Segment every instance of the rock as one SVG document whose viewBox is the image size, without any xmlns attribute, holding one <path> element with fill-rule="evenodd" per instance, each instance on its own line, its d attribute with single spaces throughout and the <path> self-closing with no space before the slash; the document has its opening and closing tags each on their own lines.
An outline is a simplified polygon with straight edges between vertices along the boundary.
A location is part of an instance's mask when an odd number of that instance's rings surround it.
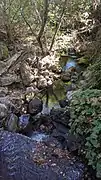
<svg viewBox="0 0 101 180">
<path fill-rule="evenodd" d="M 6 66 L 5 62 L 0 61 L 0 75 L 6 71 Z"/>
<path fill-rule="evenodd" d="M 60 79 L 60 75 L 54 74 L 53 75 L 53 79 L 56 80 Z"/>
<path fill-rule="evenodd" d="M 35 151 L 37 147 L 37 143 L 29 138 L 25 136 L 15 133 L 0 131 L 0 179 L 3 180 L 19 180 L 23 179 L 32 180 L 63 180 L 62 176 L 58 175 L 48 167 L 43 168 L 43 167 L 41 164 L 39 167 L 38 163 L 35 163 L 35 158 L 33 158 Z"/>
<path fill-rule="evenodd" d="M 66 147 L 64 148 L 66 148 L 71 152 L 78 150 L 79 150 L 81 143 L 81 139 L 72 134 L 68 134 L 66 138 L 65 137 L 66 141 Z"/>
<path fill-rule="evenodd" d="M 6 121 L 5 126 L 7 130 L 13 132 L 17 132 L 18 130 L 18 118 L 15 114 L 11 113 L 7 118 Z"/>
<path fill-rule="evenodd" d="M 5 119 L 6 118 L 8 114 L 8 110 L 6 105 L 1 103 L 0 104 L 0 120 Z"/>
<path fill-rule="evenodd" d="M 16 126 L 16 124 L 15 126 L 16 122 L 16 118 L 17 119 L 16 115 L 13 115 L 13 112 L 16 112 L 16 109 L 14 105 L 9 99 L 8 97 L 0 97 L 0 118 L 2 126 L 6 126 L 6 128 L 11 130 L 12 132 L 14 126 L 14 130 Z"/>
<path fill-rule="evenodd" d="M 60 108 L 56 109 L 52 108 L 51 112 L 50 110 L 50 115 L 53 121 L 54 121 L 58 123 L 60 123 L 66 126 L 68 126 L 69 120 L 70 118 L 70 114 L 69 110 L 65 109 L 66 108 L 62 108 L 58 109 Z"/>
<path fill-rule="evenodd" d="M 1 75 L 6 72 L 7 72 L 8 68 L 10 70 L 11 67 L 13 67 L 13 70 L 18 68 L 13 64 L 16 64 L 17 59 L 20 57 L 21 53 L 21 51 L 17 53 L 13 56 L 8 59 L 7 60 L 6 62 L 2 61 L 4 62 L 0 61 L 0 75 Z M 18 63 L 17 66 L 19 66 Z M 19 64 L 20 64 L 20 63 L 19 62 Z M 11 71 L 12 73 L 12 70 Z"/>
<path fill-rule="evenodd" d="M 29 64 L 24 62 L 21 66 L 20 68 L 21 76 L 23 83 L 25 86 L 29 86 L 32 81 L 34 80 L 34 76 L 29 65 Z"/>
<path fill-rule="evenodd" d="M 52 72 L 59 73 L 61 73 L 61 69 L 62 70 L 59 66 L 58 68 L 58 65 L 53 64 L 55 65 L 51 65 L 50 70 L 51 68 Z"/>
<path fill-rule="evenodd" d="M 30 121 L 30 115 L 28 114 L 24 114 L 19 117 L 19 121 L 18 125 L 21 131 L 22 130 L 27 129 L 28 126 L 30 122 L 29 119 Z"/>
<path fill-rule="evenodd" d="M 8 110 L 10 113 L 12 109 L 14 109 L 15 106 L 14 105 L 10 100 L 8 96 L 4 97 L 0 97 L 0 104 L 4 104 Z"/>
<path fill-rule="evenodd" d="M 73 91 L 67 91 L 67 92 L 66 96 L 68 101 L 71 101 L 73 93 Z"/>
<path fill-rule="evenodd" d="M 49 76 L 49 72 L 50 74 L 49 70 L 45 69 L 47 70 L 41 72 L 41 73 L 45 78 L 45 76 Z"/>
<path fill-rule="evenodd" d="M 1 84 L 3 86 L 7 86 L 12 84 L 15 83 L 21 82 L 21 81 L 20 77 L 15 74 L 8 74 L 0 78 Z"/>
<path fill-rule="evenodd" d="M 73 48 L 68 48 L 68 55 L 71 56 L 76 56 L 76 50 Z"/>
<path fill-rule="evenodd" d="M 56 137 L 58 133 L 62 133 L 60 134 L 63 135 L 63 136 L 67 134 L 69 130 L 67 127 L 62 124 L 56 123 L 58 122 L 53 122 L 55 129 L 54 128 L 53 133 Z"/>
<path fill-rule="evenodd" d="M 48 80 L 47 85 L 50 86 L 53 84 L 52 80 L 50 80 L 52 79 Z"/>
<path fill-rule="evenodd" d="M 78 138 L 74 135 L 69 133 L 69 129 L 64 126 L 61 126 L 61 124 L 58 125 L 58 123 L 55 124 L 56 128 L 56 129 L 53 130 L 52 135 L 54 137 L 60 142 L 62 146 L 60 146 L 64 149 L 66 149 L 70 152 L 74 152 L 80 149 L 80 146 L 81 142 L 80 138 Z"/>
<path fill-rule="evenodd" d="M 9 56 L 9 52 L 7 47 L 5 43 L 4 42 L 0 42 L 0 60 L 4 60 L 5 59 Z"/>
<path fill-rule="evenodd" d="M 90 60 L 85 57 L 82 57 L 77 59 L 77 64 L 82 65 L 85 67 L 89 65 L 90 62 L 88 61 Z"/>
<path fill-rule="evenodd" d="M 43 108 L 43 103 L 39 98 L 35 98 L 33 99 L 29 102 L 28 109 L 28 113 L 32 115 L 35 115 L 41 112 Z"/>
<path fill-rule="evenodd" d="M 70 104 L 68 103 L 67 99 L 62 99 L 64 100 L 59 100 L 59 104 L 61 108 L 64 108 Z"/>
<path fill-rule="evenodd" d="M 47 87 L 47 82 L 46 78 L 45 78 L 41 76 L 38 82 L 38 87 L 39 89 L 43 89 L 43 88 Z"/>
<path fill-rule="evenodd" d="M 32 86 L 28 87 L 27 86 L 25 94 L 30 97 L 28 98 L 30 99 L 34 98 L 32 97 L 39 93 L 39 89 L 35 87 L 35 88 Z"/>
<path fill-rule="evenodd" d="M 5 97 L 8 93 L 8 88 L 6 87 L 0 87 L 0 97 Z"/>
<path fill-rule="evenodd" d="M 69 72 L 65 72 L 61 74 L 61 80 L 66 81 L 70 81 L 71 80 L 71 76 Z"/>
</svg>

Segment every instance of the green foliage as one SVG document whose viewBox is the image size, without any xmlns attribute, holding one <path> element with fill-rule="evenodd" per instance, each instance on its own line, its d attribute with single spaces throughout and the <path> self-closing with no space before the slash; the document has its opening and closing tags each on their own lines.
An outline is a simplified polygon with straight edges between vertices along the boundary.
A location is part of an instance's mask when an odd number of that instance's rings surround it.
<svg viewBox="0 0 101 180">
<path fill-rule="evenodd" d="M 85 83 L 83 85 L 84 88 L 87 88 L 94 89 L 92 88 L 97 89 L 101 89 L 101 59 L 100 58 L 98 59 L 94 62 L 93 63 L 92 65 L 88 67 L 87 71 L 86 71 L 84 76 L 85 78 Z"/>
<path fill-rule="evenodd" d="M 1 25 L 8 27 L 8 30 L 12 32 L 9 33 L 13 36 L 14 33 L 14 36 L 16 31 L 16 34 L 18 29 L 18 32 L 20 27 L 20 33 L 21 31 L 23 36 L 25 32 L 25 36 L 26 36 L 26 32 L 30 32 L 32 27 L 33 32 L 37 35 L 42 25 L 44 15 L 44 11 L 45 7 L 44 8 L 45 1 L 43 0 L 35 0 L 37 1 L 29 0 L 17 0 L 19 1 L 13 0 L 1 0 L 0 9 L 0 15 Z M 82 18 L 84 18 L 84 13 L 87 12 L 88 12 L 89 15 L 89 11 L 92 1 L 90 0 L 82 0 L 84 1 L 78 0 L 73 0 L 69 2 L 67 0 L 67 3 L 63 18 L 62 17 L 61 27 L 59 28 L 64 27 L 66 31 L 68 28 L 69 23 L 71 27 L 72 27 L 76 20 L 77 21 L 81 21 Z M 45 28 L 44 34 L 46 38 L 46 40 L 48 36 L 49 41 L 50 41 L 59 22 L 60 17 L 63 9 L 64 0 L 60 0 L 56 1 L 54 0 L 52 1 L 48 1 L 49 5 L 48 17 L 47 22 Z M 28 27 L 28 23 L 29 24 L 31 28 Z M 60 32 L 58 31 L 58 33 L 62 33 Z M 14 32 L 12 31 L 15 30 Z M 19 31 L 18 34 L 19 36 Z"/>
<path fill-rule="evenodd" d="M 90 165 L 96 170 L 97 176 L 101 178 L 101 90 L 93 90 L 88 89 L 84 91 L 82 91 L 78 90 L 77 92 L 73 94 L 73 98 L 71 102 L 71 117 L 70 124 L 72 133 L 73 133 L 79 136 L 83 139 L 82 144 L 83 145 L 82 147 L 86 155 L 86 157 L 88 160 L 88 164 Z"/>
<path fill-rule="evenodd" d="M 78 59 L 77 62 L 79 65 L 84 65 L 88 66 L 89 65 L 89 61 L 88 58 L 84 57 L 82 57 Z"/>
</svg>

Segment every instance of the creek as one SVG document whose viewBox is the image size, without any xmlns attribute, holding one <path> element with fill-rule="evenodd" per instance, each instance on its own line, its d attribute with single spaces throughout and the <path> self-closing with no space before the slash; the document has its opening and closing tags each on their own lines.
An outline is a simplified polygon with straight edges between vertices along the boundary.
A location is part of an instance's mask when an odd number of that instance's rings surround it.
<svg viewBox="0 0 101 180">
<path fill-rule="evenodd" d="M 41 165 L 42 165 L 47 168 L 47 166 L 49 167 L 58 174 L 62 176 L 64 180 L 77 180 L 92 179 L 92 178 L 86 167 L 85 163 L 81 161 L 77 154 L 75 156 L 75 152 L 77 153 L 78 146 L 78 142 L 75 141 L 75 137 L 69 136 L 68 137 L 69 132 L 69 128 L 68 127 L 65 123 L 67 116 L 66 112 L 64 114 L 65 108 L 64 110 L 65 107 L 68 103 L 67 95 L 69 91 L 68 90 L 68 85 L 72 83 L 64 82 L 60 80 L 59 80 L 55 82 L 55 83 L 52 90 L 53 91 L 49 90 L 48 104 L 46 107 L 47 98 L 48 97 L 44 96 L 43 101 L 44 102 L 43 107 L 42 113 L 36 116 L 34 127 L 36 127 L 33 131 L 28 134 L 29 137 L 38 144 L 38 150 L 36 150 L 36 156 L 34 156 L 38 158 L 38 161 L 42 160 Z M 69 58 L 61 70 L 66 71 L 70 68 L 73 67 L 77 68 L 77 70 L 79 69 L 78 65 L 76 63 L 76 59 L 71 59 Z M 64 106 L 63 109 L 61 106 Z M 71 90 L 72 92 L 72 87 Z M 61 104 L 62 101 L 62 105 Z"/>
</svg>

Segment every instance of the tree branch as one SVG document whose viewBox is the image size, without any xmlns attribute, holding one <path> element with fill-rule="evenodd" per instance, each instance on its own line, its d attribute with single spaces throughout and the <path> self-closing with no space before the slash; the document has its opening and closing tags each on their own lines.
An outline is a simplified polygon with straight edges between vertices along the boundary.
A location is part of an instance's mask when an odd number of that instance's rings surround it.
<svg viewBox="0 0 101 180">
<path fill-rule="evenodd" d="M 54 35 L 52 39 L 52 43 L 51 43 L 49 51 L 50 50 L 51 52 L 54 42 L 55 42 L 55 38 L 59 29 L 60 29 L 61 24 L 62 20 L 66 7 L 67 0 L 65 0 L 64 3 L 63 8 L 59 21 L 58 26 L 56 23 L 56 27 Z"/>
<path fill-rule="evenodd" d="M 47 20 L 48 14 L 49 1 L 48 0 L 44 0 L 44 8 L 45 6 L 43 17 L 41 28 L 38 35 L 37 40 L 39 43 L 42 50 L 42 54 L 44 55 L 44 51 L 43 46 L 41 40 L 41 38 L 43 34 Z"/>
</svg>

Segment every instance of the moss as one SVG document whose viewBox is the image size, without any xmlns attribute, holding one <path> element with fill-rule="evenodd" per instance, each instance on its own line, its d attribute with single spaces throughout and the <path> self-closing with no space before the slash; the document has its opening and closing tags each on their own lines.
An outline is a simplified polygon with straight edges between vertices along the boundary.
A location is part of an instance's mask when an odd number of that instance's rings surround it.
<svg viewBox="0 0 101 180">
<path fill-rule="evenodd" d="M 77 60 L 79 65 L 83 65 L 81 64 L 85 65 L 89 65 L 89 59 L 84 57 L 82 57 Z"/>
</svg>

